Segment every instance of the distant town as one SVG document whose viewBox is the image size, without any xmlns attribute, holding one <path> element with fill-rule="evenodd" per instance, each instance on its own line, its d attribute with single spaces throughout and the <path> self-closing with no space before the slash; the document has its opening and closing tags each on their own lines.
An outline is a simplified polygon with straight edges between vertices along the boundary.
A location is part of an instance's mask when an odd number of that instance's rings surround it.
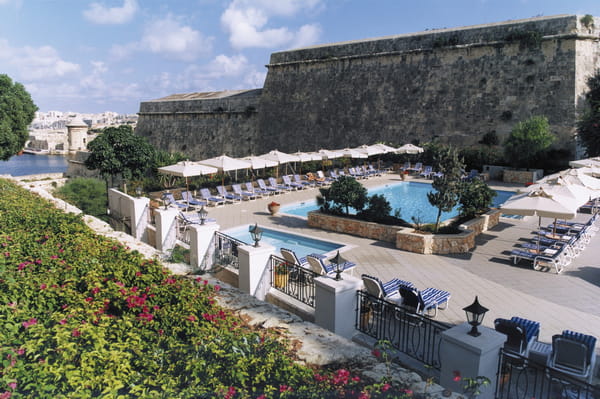
<svg viewBox="0 0 600 399">
<path fill-rule="evenodd" d="M 46 112 L 36 112 L 35 117 L 29 128 L 30 137 L 25 147 L 25 152 L 30 153 L 57 154 L 67 154 L 69 150 L 68 124 L 74 121 L 83 122 L 87 127 L 87 135 L 94 136 L 103 129 L 111 126 L 130 125 L 135 128 L 138 118 L 138 114 L 121 114 L 110 111 L 95 114 L 85 113 L 53 111 Z M 93 138 L 90 136 L 88 142 Z"/>
</svg>

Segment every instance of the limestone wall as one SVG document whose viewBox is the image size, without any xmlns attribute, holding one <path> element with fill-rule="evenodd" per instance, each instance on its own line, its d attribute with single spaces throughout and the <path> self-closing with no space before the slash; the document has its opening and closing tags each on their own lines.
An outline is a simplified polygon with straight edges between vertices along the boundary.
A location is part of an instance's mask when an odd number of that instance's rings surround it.
<svg viewBox="0 0 600 399">
<path fill-rule="evenodd" d="M 368 238 L 392 243 L 396 242 L 396 233 L 400 227 L 384 225 L 370 222 L 365 222 L 360 220 L 329 215 L 315 211 L 308 214 L 308 225 L 312 227 Z"/>
</svg>

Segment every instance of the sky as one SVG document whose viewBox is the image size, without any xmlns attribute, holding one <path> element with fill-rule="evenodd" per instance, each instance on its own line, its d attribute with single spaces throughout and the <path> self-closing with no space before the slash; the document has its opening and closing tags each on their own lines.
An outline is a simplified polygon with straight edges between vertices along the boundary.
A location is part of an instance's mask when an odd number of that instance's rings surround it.
<svg viewBox="0 0 600 399">
<path fill-rule="evenodd" d="M 440 28 L 449 28 L 560 14 L 591 14 L 600 18 L 600 0 L 213 0 L 0 0 L 0 72 L 25 85 L 40 111 L 95 113 L 110 111 L 129 114 L 138 112 L 141 102 L 177 93 L 203 92 L 261 88 L 264 82 L 270 57 L 273 52 L 314 45 L 416 32 Z"/>
</svg>

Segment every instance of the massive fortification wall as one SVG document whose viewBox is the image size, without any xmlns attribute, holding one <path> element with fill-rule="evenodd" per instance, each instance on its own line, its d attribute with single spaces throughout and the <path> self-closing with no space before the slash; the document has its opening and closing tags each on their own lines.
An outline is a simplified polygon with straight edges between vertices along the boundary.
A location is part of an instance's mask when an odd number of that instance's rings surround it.
<svg viewBox="0 0 600 399">
<path fill-rule="evenodd" d="M 199 93 L 172 96 L 141 104 L 137 133 L 148 137 L 153 144 L 167 150 L 184 152 L 193 160 L 227 153 L 233 156 L 261 153 L 277 148 L 283 151 L 314 150 L 321 148 L 338 148 L 382 141 L 400 144 L 417 140 L 422 143 L 436 138 L 444 142 L 461 145 L 477 142 L 485 133 L 496 132 L 501 138 L 509 133 L 516 123 L 535 115 L 548 116 L 552 130 L 561 137 L 557 145 L 574 150 L 573 132 L 578 111 L 583 104 L 582 96 L 587 90 L 586 80 L 600 65 L 600 20 L 595 18 L 592 25 L 582 25 L 581 16 L 565 15 L 433 31 L 317 46 L 272 54 L 264 89 L 243 92 Z"/>
<path fill-rule="evenodd" d="M 600 66 L 599 30 L 583 28 L 578 16 L 559 16 L 455 29 L 440 30 L 377 39 L 318 46 L 272 54 L 262 97 L 259 130 L 263 145 L 288 150 L 351 146 L 382 140 L 400 144 L 417 139 L 423 142 L 436 137 L 449 143 L 464 144 L 475 142 L 485 133 L 495 131 L 501 137 L 509 132 L 515 123 L 534 115 L 546 115 L 562 142 L 572 136 L 577 102 L 585 88 L 581 84 L 582 78 Z"/>
<path fill-rule="evenodd" d="M 256 141 L 257 133 L 257 116 L 261 89 L 255 90 L 232 91 L 209 93 L 197 93 L 173 95 L 160 99 L 141 103 L 138 122 L 135 133 L 145 137 L 157 148 L 171 152 L 180 152 L 186 154 L 192 161 L 225 154 L 236 157 L 246 156 Z"/>
</svg>

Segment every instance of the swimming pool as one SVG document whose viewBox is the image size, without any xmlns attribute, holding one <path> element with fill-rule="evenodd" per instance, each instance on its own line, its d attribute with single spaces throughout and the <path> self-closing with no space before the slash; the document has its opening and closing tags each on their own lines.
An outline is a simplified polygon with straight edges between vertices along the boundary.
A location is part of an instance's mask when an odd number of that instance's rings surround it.
<svg viewBox="0 0 600 399">
<path fill-rule="evenodd" d="M 299 235 L 276 230 L 265 228 L 261 226 L 263 233 L 261 243 L 264 242 L 274 246 L 278 251 L 282 248 L 292 249 L 296 254 L 300 258 L 312 253 L 327 254 L 345 246 L 342 244 L 321 240 Z M 249 244 L 253 242 L 250 235 L 249 226 L 245 226 L 223 231 L 223 233 L 227 235 Z"/>
<path fill-rule="evenodd" d="M 381 194 L 389 201 L 392 208 L 392 215 L 398 208 L 400 211 L 400 216 L 409 223 L 413 223 L 412 217 L 419 218 L 421 223 L 434 223 L 437 217 L 437 208 L 432 207 L 427 198 L 427 193 L 433 191 L 431 185 L 427 183 L 411 182 L 401 182 L 396 184 L 392 184 L 370 189 L 368 191 L 368 195 Z M 292 204 L 281 207 L 281 213 L 289 214 L 306 218 L 308 213 L 319 208 L 315 200 Z M 493 201 L 493 207 L 497 207 L 506 201 L 514 193 L 510 191 L 495 190 L 497 194 Z M 449 219 L 458 215 L 458 205 L 450 212 L 443 212 L 441 218 L 442 221 Z"/>
</svg>

